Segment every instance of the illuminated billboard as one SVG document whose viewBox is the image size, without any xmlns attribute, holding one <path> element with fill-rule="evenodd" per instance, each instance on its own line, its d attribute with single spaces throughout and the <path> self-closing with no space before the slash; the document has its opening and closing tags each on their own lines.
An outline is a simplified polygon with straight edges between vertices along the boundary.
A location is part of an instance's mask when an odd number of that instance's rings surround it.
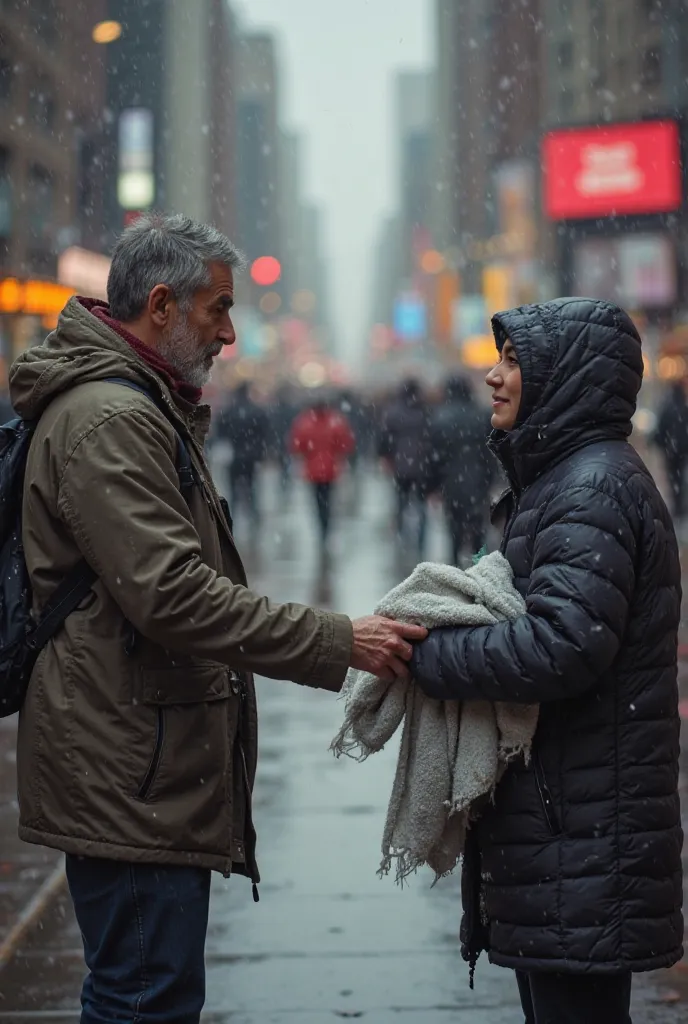
<svg viewBox="0 0 688 1024">
<path fill-rule="evenodd" d="M 152 111 L 142 108 L 132 108 L 121 111 L 119 118 L 119 168 L 117 191 L 119 205 L 125 210 L 138 210 L 150 208 L 155 197 L 155 187 L 153 169 L 154 141 L 154 124 Z"/>
<path fill-rule="evenodd" d="M 668 212 L 678 208 L 682 201 L 679 131 L 677 123 L 668 119 L 576 129 L 555 130 L 547 134 L 543 139 L 544 201 L 546 214 L 553 220 L 602 217 L 618 215 Z"/>
</svg>

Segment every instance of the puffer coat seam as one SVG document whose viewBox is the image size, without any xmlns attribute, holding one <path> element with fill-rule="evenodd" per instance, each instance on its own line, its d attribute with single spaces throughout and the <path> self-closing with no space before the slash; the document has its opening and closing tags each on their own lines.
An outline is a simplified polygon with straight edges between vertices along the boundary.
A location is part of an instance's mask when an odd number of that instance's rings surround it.
<svg viewBox="0 0 688 1024">
<path fill-rule="evenodd" d="M 620 786 L 619 763 L 619 706 L 620 692 L 618 682 L 615 686 L 614 713 L 614 806 L 615 810 L 613 867 L 615 886 L 615 899 L 619 914 L 619 921 L 616 933 L 618 937 L 615 956 L 620 959 L 623 953 L 624 945 L 624 917 L 622 905 L 622 895 L 623 881 L 621 873 L 620 854 Z"/>
<path fill-rule="evenodd" d="M 567 841 L 567 825 L 563 794 L 564 790 L 563 781 L 563 758 L 560 737 L 558 735 L 558 764 L 559 768 L 558 777 L 558 802 L 559 806 L 558 815 L 561 831 L 561 835 L 557 837 L 558 857 L 558 872 L 557 885 L 558 905 L 557 912 L 558 916 L 560 948 L 563 953 L 566 947 L 565 942 L 563 908 L 564 904 L 563 883 L 563 854 L 564 846 Z M 558 733 L 560 724 L 559 706 L 557 707 L 556 720 Z"/>
</svg>

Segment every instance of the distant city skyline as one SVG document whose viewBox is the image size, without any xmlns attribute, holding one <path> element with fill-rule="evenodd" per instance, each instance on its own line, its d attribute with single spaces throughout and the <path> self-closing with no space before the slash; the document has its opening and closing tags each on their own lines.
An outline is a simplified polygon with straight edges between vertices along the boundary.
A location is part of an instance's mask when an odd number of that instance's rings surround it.
<svg viewBox="0 0 688 1024">
<path fill-rule="evenodd" d="M 398 199 L 396 140 L 393 133 L 395 71 L 430 67 L 433 59 L 433 0 L 353 0 L 328 4 L 325 18 L 321 0 L 246 0 L 236 5 L 246 30 L 270 30 L 277 36 L 281 78 L 281 123 L 304 134 L 304 195 L 320 205 L 325 217 L 325 247 L 329 263 L 329 283 L 338 355 L 355 368 L 360 361 L 370 305 L 375 241 L 383 215 L 394 210 Z"/>
</svg>

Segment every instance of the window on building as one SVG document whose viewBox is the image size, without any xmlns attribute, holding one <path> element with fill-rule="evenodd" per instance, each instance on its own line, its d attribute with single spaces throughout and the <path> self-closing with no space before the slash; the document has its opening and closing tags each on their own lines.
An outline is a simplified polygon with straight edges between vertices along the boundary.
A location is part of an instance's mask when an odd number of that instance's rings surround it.
<svg viewBox="0 0 688 1024">
<path fill-rule="evenodd" d="M 29 116 L 32 122 L 45 131 L 49 131 L 54 127 L 56 111 L 56 102 L 52 82 L 46 75 L 38 75 L 29 92 Z"/>
<path fill-rule="evenodd" d="M 660 0 L 638 0 L 639 12 L 644 19 L 653 23 L 659 21 L 661 16 L 661 4 Z"/>
<path fill-rule="evenodd" d="M 28 10 L 34 30 L 39 38 L 46 43 L 52 43 L 56 40 L 57 32 L 57 19 L 56 0 L 32 0 L 28 5 Z"/>
<path fill-rule="evenodd" d="M 662 78 L 662 69 L 661 54 L 659 50 L 655 48 L 647 48 L 642 55 L 641 74 L 641 81 L 644 86 L 655 86 L 661 84 Z"/>
<path fill-rule="evenodd" d="M 558 63 L 562 71 L 569 70 L 573 65 L 574 47 L 572 39 L 566 39 L 559 42 L 557 53 Z"/>
<path fill-rule="evenodd" d="M 14 78 L 14 63 L 8 47 L 0 42 L 0 102 L 5 102 L 11 100 Z"/>
<path fill-rule="evenodd" d="M 563 88 L 559 95 L 559 113 L 561 118 L 566 119 L 570 117 L 573 107 L 573 94 L 572 90 L 568 88 Z"/>
<path fill-rule="evenodd" d="M 0 239 L 7 239 L 11 233 L 12 227 L 12 194 L 10 170 L 10 152 L 7 148 L 0 147 Z"/>
<path fill-rule="evenodd" d="M 27 206 L 29 230 L 33 241 L 40 245 L 47 242 L 52 236 L 55 188 L 53 176 L 49 170 L 38 164 L 30 165 L 27 182 L 28 200 Z"/>
</svg>

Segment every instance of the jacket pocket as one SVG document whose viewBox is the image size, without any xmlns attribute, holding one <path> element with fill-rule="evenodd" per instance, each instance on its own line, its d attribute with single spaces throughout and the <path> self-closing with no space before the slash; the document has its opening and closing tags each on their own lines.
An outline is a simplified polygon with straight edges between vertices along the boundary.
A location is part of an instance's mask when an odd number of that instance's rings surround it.
<svg viewBox="0 0 688 1024">
<path fill-rule="evenodd" d="M 144 778 L 137 792 L 137 798 L 145 801 L 155 781 L 162 756 L 165 734 L 165 710 L 163 706 L 158 706 L 157 709 L 155 744 L 149 765 Z"/>
<path fill-rule="evenodd" d="M 143 665 L 139 667 L 137 691 L 138 700 L 145 705 L 160 707 L 172 705 L 197 704 L 229 699 L 230 693 L 230 671 L 224 667 L 213 663 L 201 664 L 191 663 L 174 667 L 168 666 L 156 668 Z"/>
<path fill-rule="evenodd" d="M 537 753 L 533 753 L 532 759 L 536 783 L 545 818 L 550 832 L 554 836 L 562 835 L 562 827 L 558 817 L 552 796 L 541 762 Z"/>
<path fill-rule="evenodd" d="M 210 780 L 217 768 L 215 760 L 231 732 L 230 717 L 237 711 L 230 711 L 237 699 L 230 672 L 223 665 L 186 659 L 176 665 L 169 664 L 158 667 L 138 665 L 134 686 L 134 696 L 150 738 L 144 748 L 148 760 L 139 765 L 140 778 L 135 781 L 135 795 L 138 800 L 146 802 L 170 801 L 182 803 L 189 800 L 189 791 L 204 785 L 203 780 Z M 227 753 L 224 754 L 222 771 L 226 770 Z"/>
</svg>

